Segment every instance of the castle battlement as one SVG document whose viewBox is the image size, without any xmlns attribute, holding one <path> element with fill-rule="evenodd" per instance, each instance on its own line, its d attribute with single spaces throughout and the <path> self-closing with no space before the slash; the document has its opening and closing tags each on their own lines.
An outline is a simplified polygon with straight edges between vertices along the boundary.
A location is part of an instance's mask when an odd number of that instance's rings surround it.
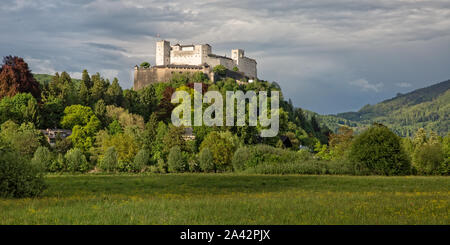
<svg viewBox="0 0 450 245">
<path fill-rule="evenodd" d="M 235 67 L 246 76 L 253 79 L 257 77 L 257 70 L 256 68 L 257 62 L 253 59 L 244 56 L 244 50 L 240 49 L 235 49 L 231 50 L 231 57 L 221 56 L 213 54 L 211 46 L 209 44 L 187 45 L 179 45 L 181 44 L 170 45 L 170 41 L 162 40 L 156 43 L 156 66 L 173 65 L 196 65 L 198 66 L 206 64 L 213 68 L 217 65 L 222 65 L 231 71 Z"/>
</svg>

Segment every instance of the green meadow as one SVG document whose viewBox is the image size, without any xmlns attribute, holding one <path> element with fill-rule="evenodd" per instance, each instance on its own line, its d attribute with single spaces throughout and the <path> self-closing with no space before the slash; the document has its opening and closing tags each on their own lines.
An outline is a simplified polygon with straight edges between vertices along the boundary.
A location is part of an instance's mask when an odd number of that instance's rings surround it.
<svg viewBox="0 0 450 245">
<path fill-rule="evenodd" d="M 351 176 L 277 175 L 202 174 L 128 174 L 104 175 L 86 174 L 84 175 L 49 175 L 45 177 L 48 188 L 40 198 L 0 199 L 0 224 L 172 224 L 176 225 L 213 224 L 407 224 L 450 224 L 449 211 L 450 177 L 408 177 Z"/>
</svg>

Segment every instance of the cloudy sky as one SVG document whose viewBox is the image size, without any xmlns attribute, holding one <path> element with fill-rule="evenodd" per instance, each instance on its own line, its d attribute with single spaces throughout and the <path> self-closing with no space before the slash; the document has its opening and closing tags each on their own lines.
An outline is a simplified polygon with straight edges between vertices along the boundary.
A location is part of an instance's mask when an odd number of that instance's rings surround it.
<svg viewBox="0 0 450 245">
<path fill-rule="evenodd" d="M 216 54 L 230 56 L 231 48 L 243 48 L 247 56 L 257 59 L 259 79 L 278 82 L 287 96 L 297 106 L 325 114 L 356 110 L 368 103 L 372 104 L 394 96 L 399 92 L 405 92 L 450 79 L 450 0 L 423 1 L 419 0 L 318 0 L 299 1 L 267 0 L 214 0 L 210 1 L 126 0 L 0 0 L 0 56 L 17 55 L 25 58 L 35 73 L 49 73 L 67 71 L 74 77 L 79 77 L 83 68 L 92 73 L 99 72 L 107 78 L 118 77 L 122 86 L 129 89 L 132 85 L 132 67 L 144 61 L 154 64 L 157 35 L 172 42 L 179 42 L 183 44 L 209 43 Z"/>
</svg>

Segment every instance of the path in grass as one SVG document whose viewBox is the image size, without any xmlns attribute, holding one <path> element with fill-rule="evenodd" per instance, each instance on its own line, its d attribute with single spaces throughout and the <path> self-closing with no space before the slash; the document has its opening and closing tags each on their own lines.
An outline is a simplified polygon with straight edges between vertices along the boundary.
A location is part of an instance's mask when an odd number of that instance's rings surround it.
<svg viewBox="0 0 450 245">
<path fill-rule="evenodd" d="M 35 199 L 0 199 L 0 224 L 450 224 L 449 211 L 450 177 L 382 177 L 326 176 L 282 176 L 215 174 L 170 174 L 168 175 L 106 175 L 50 176 L 46 178 L 49 187 L 42 197 Z"/>
</svg>

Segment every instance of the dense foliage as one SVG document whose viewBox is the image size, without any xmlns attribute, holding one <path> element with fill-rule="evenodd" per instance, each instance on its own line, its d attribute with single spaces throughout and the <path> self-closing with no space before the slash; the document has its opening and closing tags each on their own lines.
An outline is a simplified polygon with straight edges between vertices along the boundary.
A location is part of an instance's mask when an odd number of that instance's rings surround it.
<svg viewBox="0 0 450 245">
<path fill-rule="evenodd" d="M 335 115 L 319 116 L 322 122 L 332 129 L 335 130 L 343 125 L 354 128 L 358 132 L 363 130 L 375 122 L 384 124 L 400 136 L 413 136 L 416 131 L 421 128 L 435 132 L 439 135 L 444 136 L 448 133 L 450 122 L 450 79 L 440 83 L 404 94 L 399 94 L 393 98 L 374 105 L 366 105 L 357 112 L 352 112 L 342 113 Z"/>
<path fill-rule="evenodd" d="M 424 138 L 419 130 L 415 139 L 400 139 L 387 128 L 379 126 L 371 128 L 359 135 L 354 135 L 354 125 L 342 127 L 334 133 L 321 123 L 321 118 L 316 114 L 294 107 L 291 101 L 285 101 L 278 83 L 256 80 L 251 83 L 237 83 L 233 78 L 221 77 L 214 84 L 201 72 L 193 74 L 175 74 L 170 82 L 152 84 L 140 90 L 122 89 L 117 78 L 110 82 L 98 73 L 91 75 L 84 69 L 81 80 L 72 79 L 67 72 L 57 73 L 53 76 L 35 76 L 43 79 L 39 84 L 40 96 L 29 93 L 17 93 L 6 96 L 0 100 L 0 138 L 35 167 L 51 172 L 137 172 L 148 171 L 157 173 L 178 172 L 241 172 L 286 174 L 291 173 L 314 174 L 406 174 L 410 172 L 418 174 L 448 174 L 449 144 L 448 136 L 443 138 L 431 132 Z M 280 91 L 280 129 L 278 137 L 260 138 L 261 126 L 213 126 L 192 126 L 192 136 L 182 127 L 176 127 L 170 123 L 171 111 L 176 105 L 170 102 L 173 91 L 184 90 L 192 96 L 195 82 L 202 82 L 202 93 L 217 91 L 225 98 L 226 91 Z M 57 136 L 51 146 L 40 129 L 57 128 L 70 129 L 72 133 L 68 138 Z"/>
</svg>

